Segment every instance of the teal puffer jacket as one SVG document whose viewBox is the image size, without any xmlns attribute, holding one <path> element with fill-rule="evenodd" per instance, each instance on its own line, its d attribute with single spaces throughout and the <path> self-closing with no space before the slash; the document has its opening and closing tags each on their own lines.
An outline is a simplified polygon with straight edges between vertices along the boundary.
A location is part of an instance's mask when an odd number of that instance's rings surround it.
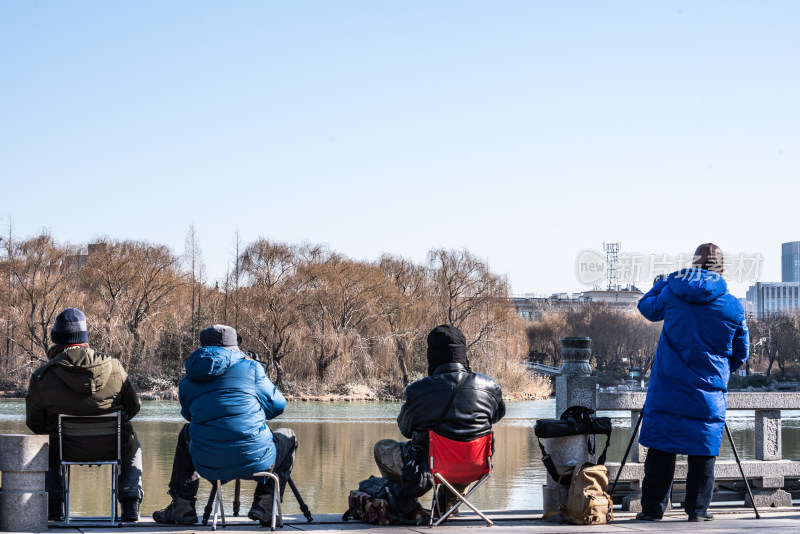
<svg viewBox="0 0 800 534">
<path fill-rule="evenodd" d="M 262 365 L 246 357 L 240 350 L 213 346 L 201 348 L 192 353 L 186 362 L 186 375 L 179 384 L 179 396 L 182 416 L 190 422 L 190 451 L 196 469 L 200 475 L 209 480 L 229 480 L 249 477 L 252 473 L 269 469 L 274 463 L 276 454 L 271 432 L 265 421 L 280 415 L 286 406 L 286 400 L 266 376 Z"/>
</svg>

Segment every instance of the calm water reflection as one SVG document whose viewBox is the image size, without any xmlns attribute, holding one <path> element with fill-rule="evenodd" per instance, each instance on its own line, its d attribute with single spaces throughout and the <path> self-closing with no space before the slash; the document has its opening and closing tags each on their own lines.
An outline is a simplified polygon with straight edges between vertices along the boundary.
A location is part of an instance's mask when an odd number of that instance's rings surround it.
<svg viewBox="0 0 800 534">
<path fill-rule="evenodd" d="M 340 513 L 345 510 L 348 492 L 370 474 L 378 475 L 372 456 L 372 445 L 381 438 L 402 439 L 395 421 L 400 405 L 396 403 L 290 403 L 285 413 L 270 425 L 292 428 L 296 433 L 300 443 L 293 478 L 313 513 Z M 508 403 L 508 415 L 496 428 L 495 470 L 486 490 L 475 493 L 477 504 L 488 509 L 507 509 L 528 510 L 541 508 L 541 487 L 544 482 L 545 472 L 533 428 L 537 418 L 554 417 L 555 405 L 554 400 Z M 166 493 L 177 432 L 183 423 L 177 402 L 147 402 L 133 423 L 143 445 L 145 498 L 141 507 L 143 515 L 148 515 L 170 502 Z M 73 497 L 73 509 L 80 515 L 105 514 L 108 508 L 108 470 L 84 467 L 73 470 L 74 488 L 81 488 Z M 752 412 L 738 411 L 729 413 L 729 421 L 740 455 L 745 458 L 753 458 L 754 437 Z M 0 433 L 28 433 L 24 423 L 24 400 L 0 400 Z M 783 444 L 784 458 L 800 457 L 800 412 L 783 412 L 784 423 Z M 608 461 L 620 461 L 628 440 L 629 415 L 624 412 L 608 412 L 614 419 L 614 431 Z M 253 483 L 244 482 L 242 510 L 246 513 L 251 502 Z M 284 508 L 287 513 L 299 513 L 299 507 L 287 488 Z M 200 501 L 204 503 L 210 486 L 204 482 L 201 486 Z M 721 458 L 734 458 L 724 442 Z M 226 501 L 230 507 L 232 488 L 231 484 Z"/>
</svg>

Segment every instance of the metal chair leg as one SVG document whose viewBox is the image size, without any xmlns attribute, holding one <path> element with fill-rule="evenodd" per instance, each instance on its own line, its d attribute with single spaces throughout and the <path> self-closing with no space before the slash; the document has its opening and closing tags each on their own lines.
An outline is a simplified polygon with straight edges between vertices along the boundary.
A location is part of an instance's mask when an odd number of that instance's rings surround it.
<svg viewBox="0 0 800 534">
<path fill-rule="evenodd" d="M 221 517 L 221 525 L 224 529 L 226 526 L 226 522 L 225 517 L 223 496 L 222 491 L 222 482 L 218 480 L 215 482 L 216 486 L 216 497 L 214 506 L 214 510 L 212 527 L 212 531 L 216 531 L 217 520 L 217 516 L 220 515 Z"/>
<path fill-rule="evenodd" d="M 467 500 L 468 496 L 488 479 L 488 475 L 486 475 L 480 480 L 464 495 L 459 492 L 443 477 L 438 473 L 434 476 L 442 481 L 440 482 L 443 484 L 458 498 L 459 502 L 453 506 L 434 523 L 434 527 L 440 524 L 455 510 L 459 507 L 462 501 L 487 523 L 487 526 L 492 526 L 493 522 Z"/>
<path fill-rule="evenodd" d="M 438 506 L 437 497 L 439 485 L 434 480 L 433 490 L 432 488 L 433 494 L 432 503 L 431 505 L 429 523 L 429 527 L 433 527 L 434 517 L 434 513 Z"/>
<path fill-rule="evenodd" d="M 70 480 L 70 466 L 62 464 L 61 468 L 62 472 L 62 476 L 64 492 L 65 514 L 65 522 L 68 526 L 70 522 L 70 498 L 69 500 L 70 492 L 69 482 Z"/>
<path fill-rule="evenodd" d="M 273 502 L 271 522 L 271 531 L 275 531 L 276 525 L 278 522 L 280 527 L 283 527 L 281 503 L 280 500 L 280 491 L 279 478 L 272 471 L 265 471 L 252 474 L 254 479 L 261 478 L 270 478 L 273 483 Z"/>
</svg>

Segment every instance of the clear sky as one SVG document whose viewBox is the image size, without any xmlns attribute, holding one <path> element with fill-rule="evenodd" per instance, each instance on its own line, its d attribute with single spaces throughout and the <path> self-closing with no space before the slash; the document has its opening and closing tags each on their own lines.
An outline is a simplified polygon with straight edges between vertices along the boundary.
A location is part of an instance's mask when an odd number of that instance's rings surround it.
<svg viewBox="0 0 800 534">
<path fill-rule="evenodd" d="M 318 1 L 27 1 L 0 0 L 0 225 L 24 238 L 47 228 L 59 242 L 86 243 L 101 235 L 163 243 L 182 254 L 189 226 L 194 223 L 211 279 L 222 277 L 232 257 L 237 230 L 244 245 L 261 236 L 275 241 L 324 243 L 349 257 L 373 260 L 386 251 L 422 262 L 430 248 L 467 248 L 509 278 L 514 294 L 585 290 L 575 275 L 578 252 L 618 240 L 623 250 L 651 254 L 691 252 L 700 242 L 714 241 L 731 253 L 763 253 L 762 281 L 780 281 L 780 242 L 800 240 L 800 2 L 790 1 Z M 735 294 L 743 297 L 746 284 L 731 284 Z"/>
</svg>

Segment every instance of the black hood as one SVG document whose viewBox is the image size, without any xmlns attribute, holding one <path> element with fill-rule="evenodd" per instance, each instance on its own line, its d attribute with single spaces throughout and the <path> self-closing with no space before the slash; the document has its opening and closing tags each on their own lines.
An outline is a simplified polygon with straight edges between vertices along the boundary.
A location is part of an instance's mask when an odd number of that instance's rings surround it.
<svg viewBox="0 0 800 534">
<path fill-rule="evenodd" d="M 439 365 L 450 363 L 460 363 L 464 365 L 469 369 L 469 365 L 466 355 L 466 339 L 463 333 L 457 328 L 451 325 L 440 325 L 433 329 L 429 334 L 427 338 L 428 350 L 427 348 L 428 371 L 428 375 L 431 376 Z"/>
</svg>

